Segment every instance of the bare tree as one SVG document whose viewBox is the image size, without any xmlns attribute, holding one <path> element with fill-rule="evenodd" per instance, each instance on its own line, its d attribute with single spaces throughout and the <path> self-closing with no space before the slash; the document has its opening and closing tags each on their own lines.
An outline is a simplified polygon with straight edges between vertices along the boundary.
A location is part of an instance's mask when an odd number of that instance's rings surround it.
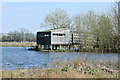
<svg viewBox="0 0 120 80">
<path fill-rule="evenodd" d="M 65 10 L 60 9 L 56 9 L 56 10 L 51 13 L 50 13 L 45 17 L 44 22 L 41 26 L 42 27 L 53 29 L 62 28 L 66 28 L 66 27 L 70 28 L 72 20 L 71 22 L 71 20 L 68 16 L 67 12 L 63 11 Z"/>
<path fill-rule="evenodd" d="M 19 32 L 18 30 L 10 31 L 8 32 L 7 36 L 3 36 L 2 39 L 2 41 L 11 41 L 14 42 L 12 41 L 19 42 L 30 41 L 28 42 L 33 41 L 35 41 L 35 36 L 32 32 L 27 29 L 23 28 L 21 28 Z"/>
<path fill-rule="evenodd" d="M 113 6 L 112 4 L 112 6 L 109 13 L 111 18 L 111 22 L 114 28 L 113 31 L 114 29 L 114 36 L 115 34 L 114 39 L 114 50 L 117 50 L 115 51 L 120 52 L 120 0 L 119 2 L 115 2 Z"/>
</svg>

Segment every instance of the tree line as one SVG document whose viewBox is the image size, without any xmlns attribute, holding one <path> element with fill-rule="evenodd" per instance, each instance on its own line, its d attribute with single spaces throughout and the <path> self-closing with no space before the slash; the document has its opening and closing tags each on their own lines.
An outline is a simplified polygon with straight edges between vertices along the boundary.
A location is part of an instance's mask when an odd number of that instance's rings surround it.
<svg viewBox="0 0 120 80">
<path fill-rule="evenodd" d="M 116 52 L 120 53 L 120 2 L 116 2 L 110 9 L 109 12 L 101 13 L 101 14 L 94 12 L 96 11 L 91 10 L 89 11 L 85 14 L 81 14 L 75 15 L 71 17 L 69 17 L 66 11 L 61 9 L 57 9 L 51 13 L 50 13 L 45 17 L 44 22 L 41 26 L 42 27 L 44 27 L 48 29 L 68 28 L 72 30 L 70 31 L 74 31 L 78 33 L 79 37 L 79 50 L 83 50 L 85 49 L 87 51 L 92 49 L 96 50 L 100 52 Z"/>
<path fill-rule="evenodd" d="M 20 31 L 16 30 L 12 31 L 9 31 L 8 34 L 1 37 L 0 41 L 5 42 L 35 42 L 36 41 L 36 37 L 35 34 L 34 34 L 30 31 L 28 29 L 22 28 L 21 27 Z"/>
</svg>

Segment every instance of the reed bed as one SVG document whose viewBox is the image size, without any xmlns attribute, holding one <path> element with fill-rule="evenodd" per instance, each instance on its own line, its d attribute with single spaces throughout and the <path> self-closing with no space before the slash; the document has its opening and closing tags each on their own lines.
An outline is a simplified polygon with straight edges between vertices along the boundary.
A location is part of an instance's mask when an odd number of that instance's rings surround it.
<svg viewBox="0 0 120 80">
<path fill-rule="evenodd" d="M 36 46 L 36 42 L 0 42 L 0 47 L 35 47 Z"/>
</svg>

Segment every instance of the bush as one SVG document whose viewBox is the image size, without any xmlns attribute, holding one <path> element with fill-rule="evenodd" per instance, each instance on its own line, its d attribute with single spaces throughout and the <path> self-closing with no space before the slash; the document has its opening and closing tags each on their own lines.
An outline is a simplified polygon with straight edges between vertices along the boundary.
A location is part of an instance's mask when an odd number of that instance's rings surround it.
<svg viewBox="0 0 120 80">
<path fill-rule="evenodd" d="M 85 72 L 86 70 L 89 74 L 96 75 L 96 74 L 98 71 L 98 69 L 93 68 L 91 69 L 85 69 Z"/>
<path fill-rule="evenodd" d="M 62 71 L 66 71 L 66 72 L 71 68 L 69 67 L 63 67 Z"/>
<path fill-rule="evenodd" d="M 59 49 L 58 52 L 63 52 L 63 50 L 61 49 Z"/>
</svg>

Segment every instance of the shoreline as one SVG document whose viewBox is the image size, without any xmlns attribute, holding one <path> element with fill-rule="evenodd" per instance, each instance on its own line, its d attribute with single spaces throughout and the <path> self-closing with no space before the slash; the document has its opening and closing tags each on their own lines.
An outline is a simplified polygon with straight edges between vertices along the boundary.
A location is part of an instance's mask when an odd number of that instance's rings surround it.
<svg viewBox="0 0 120 80">
<path fill-rule="evenodd" d="M 115 52 L 103 52 L 97 50 L 99 49 L 94 49 L 86 50 L 88 49 L 83 50 L 71 49 L 67 50 L 69 49 L 63 50 L 64 49 L 50 50 L 36 49 L 36 47 L 37 43 L 35 42 L 0 42 L 0 47 L 31 47 L 27 50 L 33 51 L 37 51 L 46 52 L 82 52 L 86 53 L 84 52 L 95 53 L 119 53 L 117 51 Z"/>
<path fill-rule="evenodd" d="M 2 71 L 3 75 L 2 73 L 3 78 L 119 78 L 119 69 L 114 69 L 114 65 L 113 63 L 112 67 L 108 67 L 104 65 L 102 66 L 103 65 L 98 65 L 87 63 L 87 60 L 83 59 L 85 60 L 80 61 L 82 60 L 76 60 L 70 63 L 69 62 L 65 63 L 53 64 L 56 65 L 61 65 L 61 64 L 63 65 L 59 68 L 47 68 L 43 69 L 39 67 L 40 68 L 37 68 L 24 69 L 16 70 L 8 71 L 6 70 L 7 71 Z M 109 63 L 108 64 L 109 66 Z"/>
<path fill-rule="evenodd" d="M 35 47 L 36 46 L 36 42 L 0 42 L 0 47 Z"/>
<path fill-rule="evenodd" d="M 75 52 L 88 53 L 97 53 L 95 54 L 100 53 L 100 54 L 105 53 L 113 53 L 116 54 L 114 53 L 119 54 L 116 52 L 104 52 L 92 51 L 82 51 L 70 49 L 65 49 L 67 50 L 61 49 L 54 50 L 50 50 L 38 49 L 34 48 L 36 47 L 32 47 L 27 50 L 32 51 L 45 52 Z"/>
</svg>

